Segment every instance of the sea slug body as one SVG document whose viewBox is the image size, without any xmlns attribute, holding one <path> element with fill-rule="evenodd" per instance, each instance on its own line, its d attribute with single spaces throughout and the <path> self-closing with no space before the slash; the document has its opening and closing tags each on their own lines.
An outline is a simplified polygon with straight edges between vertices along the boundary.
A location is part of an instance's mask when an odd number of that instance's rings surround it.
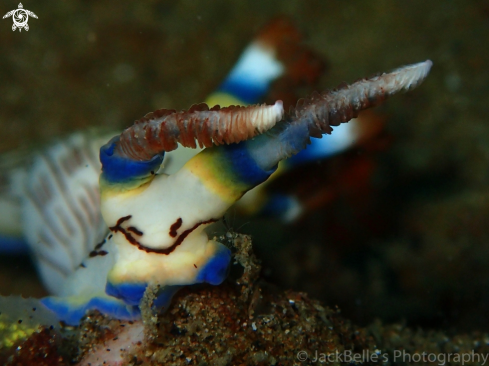
<svg viewBox="0 0 489 366">
<path fill-rule="evenodd" d="M 242 197 L 246 192 L 267 180 L 276 169 L 280 161 L 303 150 L 312 138 L 331 133 L 332 128 L 357 116 L 358 112 L 382 102 L 385 98 L 402 90 L 408 90 L 420 84 L 431 68 L 430 60 L 369 79 L 361 80 L 333 91 L 329 91 L 300 100 L 290 114 L 282 118 L 281 103 L 268 107 L 258 107 L 272 112 L 256 113 L 244 108 L 234 113 L 244 113 L 233 117 L 233 122 L 226 122 L 226 134 L 194 133 L 200 117 L 193 117 L 189 133 L 191 144 L 200 143 L 207 147 L 209 141 L 219 142 L 219 146 L 209 147 L 193 157 L 178 171 L 172 175 L 156 174 L 163 160 L 166 148 L 173 149 L 173 143 L 149 144 L 136 136 L 122 141 L 123 136 L 135 134 L 132 128 L 113 138 L 99 150 L 102 169 L 100 180 L 101 213 L 110 232 L 103 244 L 96 248 L 66 282 L 60 296 L 45 298 L 43 303 L 67 323 L 76 324 L 87 309 L 96 309 L 121 319 L 133 319 L 139 316 L 139 306 L 147 286 L 160 288 L 154 305 L 166 308 L 174 293 L 182 286 L 198 283 L 220 284 L 225 278 L 231 257 L 230 250 L 222 244 L 208 238 L 203 228 L 222 217 L 228 208 Z M 186 125 L 178 121 L 179 129 L 172 132 L 180 143 L 187 138 L 181 128 Z M 243 124 L 252 126 L 243 136 Z M 214 109 L 218 113 L 227 114 L 227 110 Z M 201 107 L 181 113 L 193 113 Z M 159 125 L 164 126 L 160 118 Z"/>
</svg>

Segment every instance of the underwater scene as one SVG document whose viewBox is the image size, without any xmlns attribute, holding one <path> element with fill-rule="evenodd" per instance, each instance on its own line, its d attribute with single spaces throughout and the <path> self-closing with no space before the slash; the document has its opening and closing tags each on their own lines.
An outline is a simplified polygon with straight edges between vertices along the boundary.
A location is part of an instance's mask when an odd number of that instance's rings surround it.
<svg viewBox="0 0 489 366">
<path fill-rule="evenodd" d="M 412 1 L 255 0 L 171 1 L 126 2 L 49 0 L 41 2 L 2 2 L 0 9 L 0 187 L 0 365 L 358 365 L 485 365 L 489 360 L 489 123 L 489 3 L 480 0 Z"/>
</svg>

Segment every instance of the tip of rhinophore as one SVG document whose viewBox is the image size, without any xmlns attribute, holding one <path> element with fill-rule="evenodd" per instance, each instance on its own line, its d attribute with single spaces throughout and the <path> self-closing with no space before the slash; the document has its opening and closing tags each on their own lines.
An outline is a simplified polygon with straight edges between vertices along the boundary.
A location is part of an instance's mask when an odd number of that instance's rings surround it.
<svg viewBox="0 0 489 366">
<path fill-rule="evenodd" d="M 430 59 L 425 61 L 416 63 L 403 66 L 395 70 L 395 71 L 408 70 L 414 70 L 421 71 L 425 74 L 429 73 L 430 70 L 433 65 L 433 63 Z"/>
<path fill-rule="evenodd" d="M 425 61 L 418 64 L 420 66 L 424 68 L 426 74 L 428 74 L 431 69 L 432 65 L 433 67 L 433 62 L 429 59 Z"/>
<path fill-rule="evenodd" d="M 277 100 L 274 105 L 274 110 L 277 120 L 277 122 L 283 119 L 284 115 L 284 111 L 283 102 L 282 100 Z"/>
<path fill-rule="evenodd" d="M 428 60 L 421 62 L 404 66 L 393 71 L 391 75 L 395 75 L 394 79 L 398 82 L 400 89 L 396 89 L 396 92 L 402 89 L 406 90 L 410 90 L 420 85 L 425 79 L 428 75 L 430 71 L 433 64 L 431 60 Z"/>
<path fill-rule="evenodd" d="M 417 75 L 418 73 L 417 80 L 417 84 L 421 83 L 428 75 L 433 65 L 433 63 L 431 60 L 427 60 L 414 65 L 418 70 Z"/>
<path fill-rule="evenodd" d="M 411 65 L 414 68 L 422 70 L 424 74 L 428 74 L 430 70 L 433 65 L 433 63 L 431 60 L 427 60 L 422 62 L 421 62 Z"/>
</svg>

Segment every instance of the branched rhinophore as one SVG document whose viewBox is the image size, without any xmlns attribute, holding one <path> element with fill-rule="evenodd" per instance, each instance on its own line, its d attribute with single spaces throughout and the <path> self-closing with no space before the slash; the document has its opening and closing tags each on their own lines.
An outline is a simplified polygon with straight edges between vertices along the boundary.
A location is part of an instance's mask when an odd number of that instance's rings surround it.
<svg viewBox="0 0 489 366">
<path fill-rule="evenodd" d="M 233 106 L 222 108 L 217 106 L 210 108 L 204 103 L 194 105 L 187 111 L 178 112 L 174 110 L 162 109 L 149 113 L 144 117 L 136 122 L 122 133 L 116 149 L 119 153 L 135 160 L 148 160 L 157 154 L 163 151 L 167 152 L 176 149 L 179 142 L 183 147 L 197 148 L 196 139 L 199 147 L 210 147 L 216 145 L 235 143 L 251 138 L 269 129 L 282 119 L 284 114 L 282 102 L 278 100 L 273 106 L 261 105 L 254 105 L 245 107 Z"/>
</svg>

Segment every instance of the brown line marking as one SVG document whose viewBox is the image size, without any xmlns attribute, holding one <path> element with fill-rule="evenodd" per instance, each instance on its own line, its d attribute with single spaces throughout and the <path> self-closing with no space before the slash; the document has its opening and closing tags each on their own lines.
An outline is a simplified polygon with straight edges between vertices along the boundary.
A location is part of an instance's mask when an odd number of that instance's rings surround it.
<svg viewBox="0 0 489 366">
<path fill-rule="evenodd" d="M 172 237 L 176 237 L 178 233 L 177 232 L 177 231 L 181 226 L 183 222 L 182 218 L 178 218 L 175 223 L 171 225 L 169 235 Z"/>
<path fill-rule="evenodd" d="M 198 268 L 196 264 L 193 264 L 194 268 L 198 269 L 196 268 Z"/>
<path fill-rule="evenodd" d="M 152 253 L 168 255 L 174 251 L 185 239 L 188 235 L 198 227 L 205 224 L 216 222 L 219 220 L 217 219 L 211 219 L 203 221 L 196 223 L 193 227 L 186 230 L 182 232 L 171 246 L 167 248 L 159 249 L 149 248 L 138 242 L 125 228 L 121 227 L 122 223 L 130 219 L 133 215 L 129 215 L 119 219 L 115 226 L 109 227 L 110 230 L 114 232 L 121 232 L 125 237 L 128 242 L 136 246 L 140 250 L 147 251 L 145 252 Z M 182 219 L 180 218 L 175 223 Z"/>
<path fill-rule="evenodd" d="M 134 233 L 139 236 L 142 236 L 143 234 L 143 232 L 132 226 L 127 228 L 127 231 L 130 231 Z"/>
<path fill-rule="evenodd" d="M 95 246 L 95 250 L 97 250 L 101 248 L 106 242 L 106 239 L 103 240 L 103 241 L 99 243 Z"/>
<path fill-rule="evenodd" d="M 104 250 L 98 251 L 98 252 L 94 250 L 89 253 L 89 257 L 92 257 L 90 258 L 97 256 L 104 256 L 108 254 L 108 252 Z"/>
<path fill-rule="evenodd" d="M 123 217 L 118 220 L 115 226 L 108 228 L 112 231 L 114 231 L 116 227 L 120 227 L 121 224 L 126 221 L 130 219 L 131 217 L 132 219 L 132 215 L 128 215 L 128 216 Z"/>
</svg>

